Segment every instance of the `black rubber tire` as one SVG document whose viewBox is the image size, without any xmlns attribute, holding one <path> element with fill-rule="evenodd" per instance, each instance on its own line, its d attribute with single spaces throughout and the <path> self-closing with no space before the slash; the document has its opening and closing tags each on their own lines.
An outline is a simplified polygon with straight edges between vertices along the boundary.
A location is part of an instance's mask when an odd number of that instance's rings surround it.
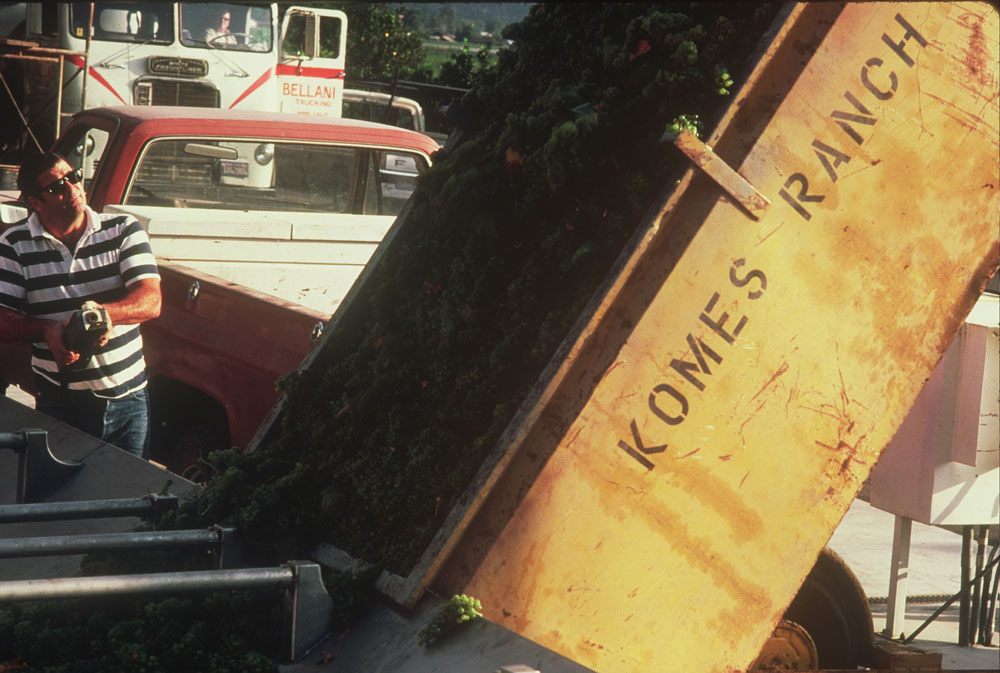
<svg viewBox="0 0 1000 673">
<path fill-rule="evenodd" d="M 227 429 L 216 424 L 207 423 L 193 427 L 183 434 L 171 452 L 166 467 L 171 471 L 192 482 L 201 483 L 207 480 L 209 473 L 205 460 L 212 451 L 228 448 L 228 433 Z"/>
<path fill-rule="evenodd" d="M 784 615 L 785 619 L 795 622 L 805 628 L 813 639 L 818 652 L 820 669 L 852 669 L 870 664 L 874 645 L 874 633 L 871 613 L 867 598 L 857 578 L 839 555 L 828 549 L 824 549 Z"/>
</svg>

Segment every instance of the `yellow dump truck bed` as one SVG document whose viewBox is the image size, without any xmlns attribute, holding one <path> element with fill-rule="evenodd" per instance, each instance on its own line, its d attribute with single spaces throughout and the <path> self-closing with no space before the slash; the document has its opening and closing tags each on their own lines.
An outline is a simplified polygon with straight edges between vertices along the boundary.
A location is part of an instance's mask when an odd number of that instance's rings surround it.
<svg viewBox="0 0 1000 673">
<path fill-rule="evenodd" d="M 998 44 L 998 17 L 991 5 L 971 3 L 819 3 L 796 6 L 708 144 L 680 143 L 712 175 L 693 169 L 653 218 L 605 295 L 591 305 L 581 337 L 566 347 L 561 365 L 509 429 L 503 454 L 482 476 L 480 494 L 459 512 L 411 576 L 382 582 L 385 591 L 408 603 L 425 587 L 477 596 L 488 618 L 597 671 L 729 671 L 748 667 L 770 634 L 998 263 Z"/>
</svg>

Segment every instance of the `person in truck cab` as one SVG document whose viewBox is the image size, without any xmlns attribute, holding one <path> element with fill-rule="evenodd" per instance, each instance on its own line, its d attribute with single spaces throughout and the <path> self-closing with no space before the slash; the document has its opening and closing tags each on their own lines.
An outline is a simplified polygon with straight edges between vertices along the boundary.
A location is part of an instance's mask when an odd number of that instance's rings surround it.
<svg viewBox="0 0 1000 673">
<path fill-rule="evenodd" d="M 231 14 L 227 11 L 223 11 L 217 18 L 215 25 L 206 29 L 204 38 L 205 42 L 217 47 L 236 45 L 236 38 L 231 32 L 230 26 L 231 20 Z"/>
<path fill-rule="evenodd" d="M 31 365 L 36 378 L 36 409 L 143 458 L 148 458 L 148 405 L 145 368 L 139 324 L 160 315 L 161 299 L 159 274 L 146 232 L 131 215 L 99 214 L 87 206 L 80 170 L 74 170 L 61 155 L 53 153 L 31 155 L 20 167 L 17 184 L 32 213 L 27 220 L 0 233 L 0 340 L 32 342 Z"/>
</svg>

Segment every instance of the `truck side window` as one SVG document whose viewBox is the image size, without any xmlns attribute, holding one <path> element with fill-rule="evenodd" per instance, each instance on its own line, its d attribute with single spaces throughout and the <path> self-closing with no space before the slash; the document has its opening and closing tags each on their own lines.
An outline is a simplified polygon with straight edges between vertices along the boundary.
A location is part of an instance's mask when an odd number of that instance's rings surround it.
<svg viewBox="0 0 1000 673">
<path fill-rule="evenodd" d="M 324 16 L 320 16 L 320 51 L 319 56 L 322 58 L 340 58 L 341 31 L 342 27 L 340 19 L 336 17 Z"/>
<path fill-rule="evenodd" d="M 56 3 L 41 3 L 41 35 L 50 36 L 54 37 L 58 35 L 59 25 L 59 18 L 60 4 Z"/>
<path fill-rule="evenodd" d="M 283 55 L 294 57 L 306 54 L 306 40 L 305 36 L 307 24 L 305 15 L 297 13 L 289 17 L 287 28 L 281 47 Z"/>
<path fill-rule="evenodd" d="M 395 150 L 384 150 L 376 153 L 378 158 L 376 163 L 379 168 L 380 177 L 379 182 L 381 191 L 380 208 L 380 214 L 387 215 L 397 215 L 416 187 L 417 176 L 427 167 L 423 158 L 418 155 Z"/>
</svg>

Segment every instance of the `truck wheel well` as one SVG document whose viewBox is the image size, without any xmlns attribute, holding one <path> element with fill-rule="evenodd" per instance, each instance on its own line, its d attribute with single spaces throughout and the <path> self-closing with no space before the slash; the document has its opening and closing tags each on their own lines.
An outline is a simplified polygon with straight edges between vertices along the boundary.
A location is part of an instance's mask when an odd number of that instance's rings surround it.
<svg viewBox="0 0 1000 673">
<path fill-rule="evenodd" d="M 151 377 L 148 385 L 150 402 L 150 450 L 152 459 L 178 473 L 191 472 L 191 465 L 199 456 L 178 454 L 189 454 L 192 446 L 199 447 L 199 454 L 218 448 L 228 448 L 230 439 L 228 418 L 224 407 L 208 394 L 184 383 L 161 375 Z M 211 446 L 203 441 L 194 441 L 196 437 L 211 438 Z"/>
</svg>

